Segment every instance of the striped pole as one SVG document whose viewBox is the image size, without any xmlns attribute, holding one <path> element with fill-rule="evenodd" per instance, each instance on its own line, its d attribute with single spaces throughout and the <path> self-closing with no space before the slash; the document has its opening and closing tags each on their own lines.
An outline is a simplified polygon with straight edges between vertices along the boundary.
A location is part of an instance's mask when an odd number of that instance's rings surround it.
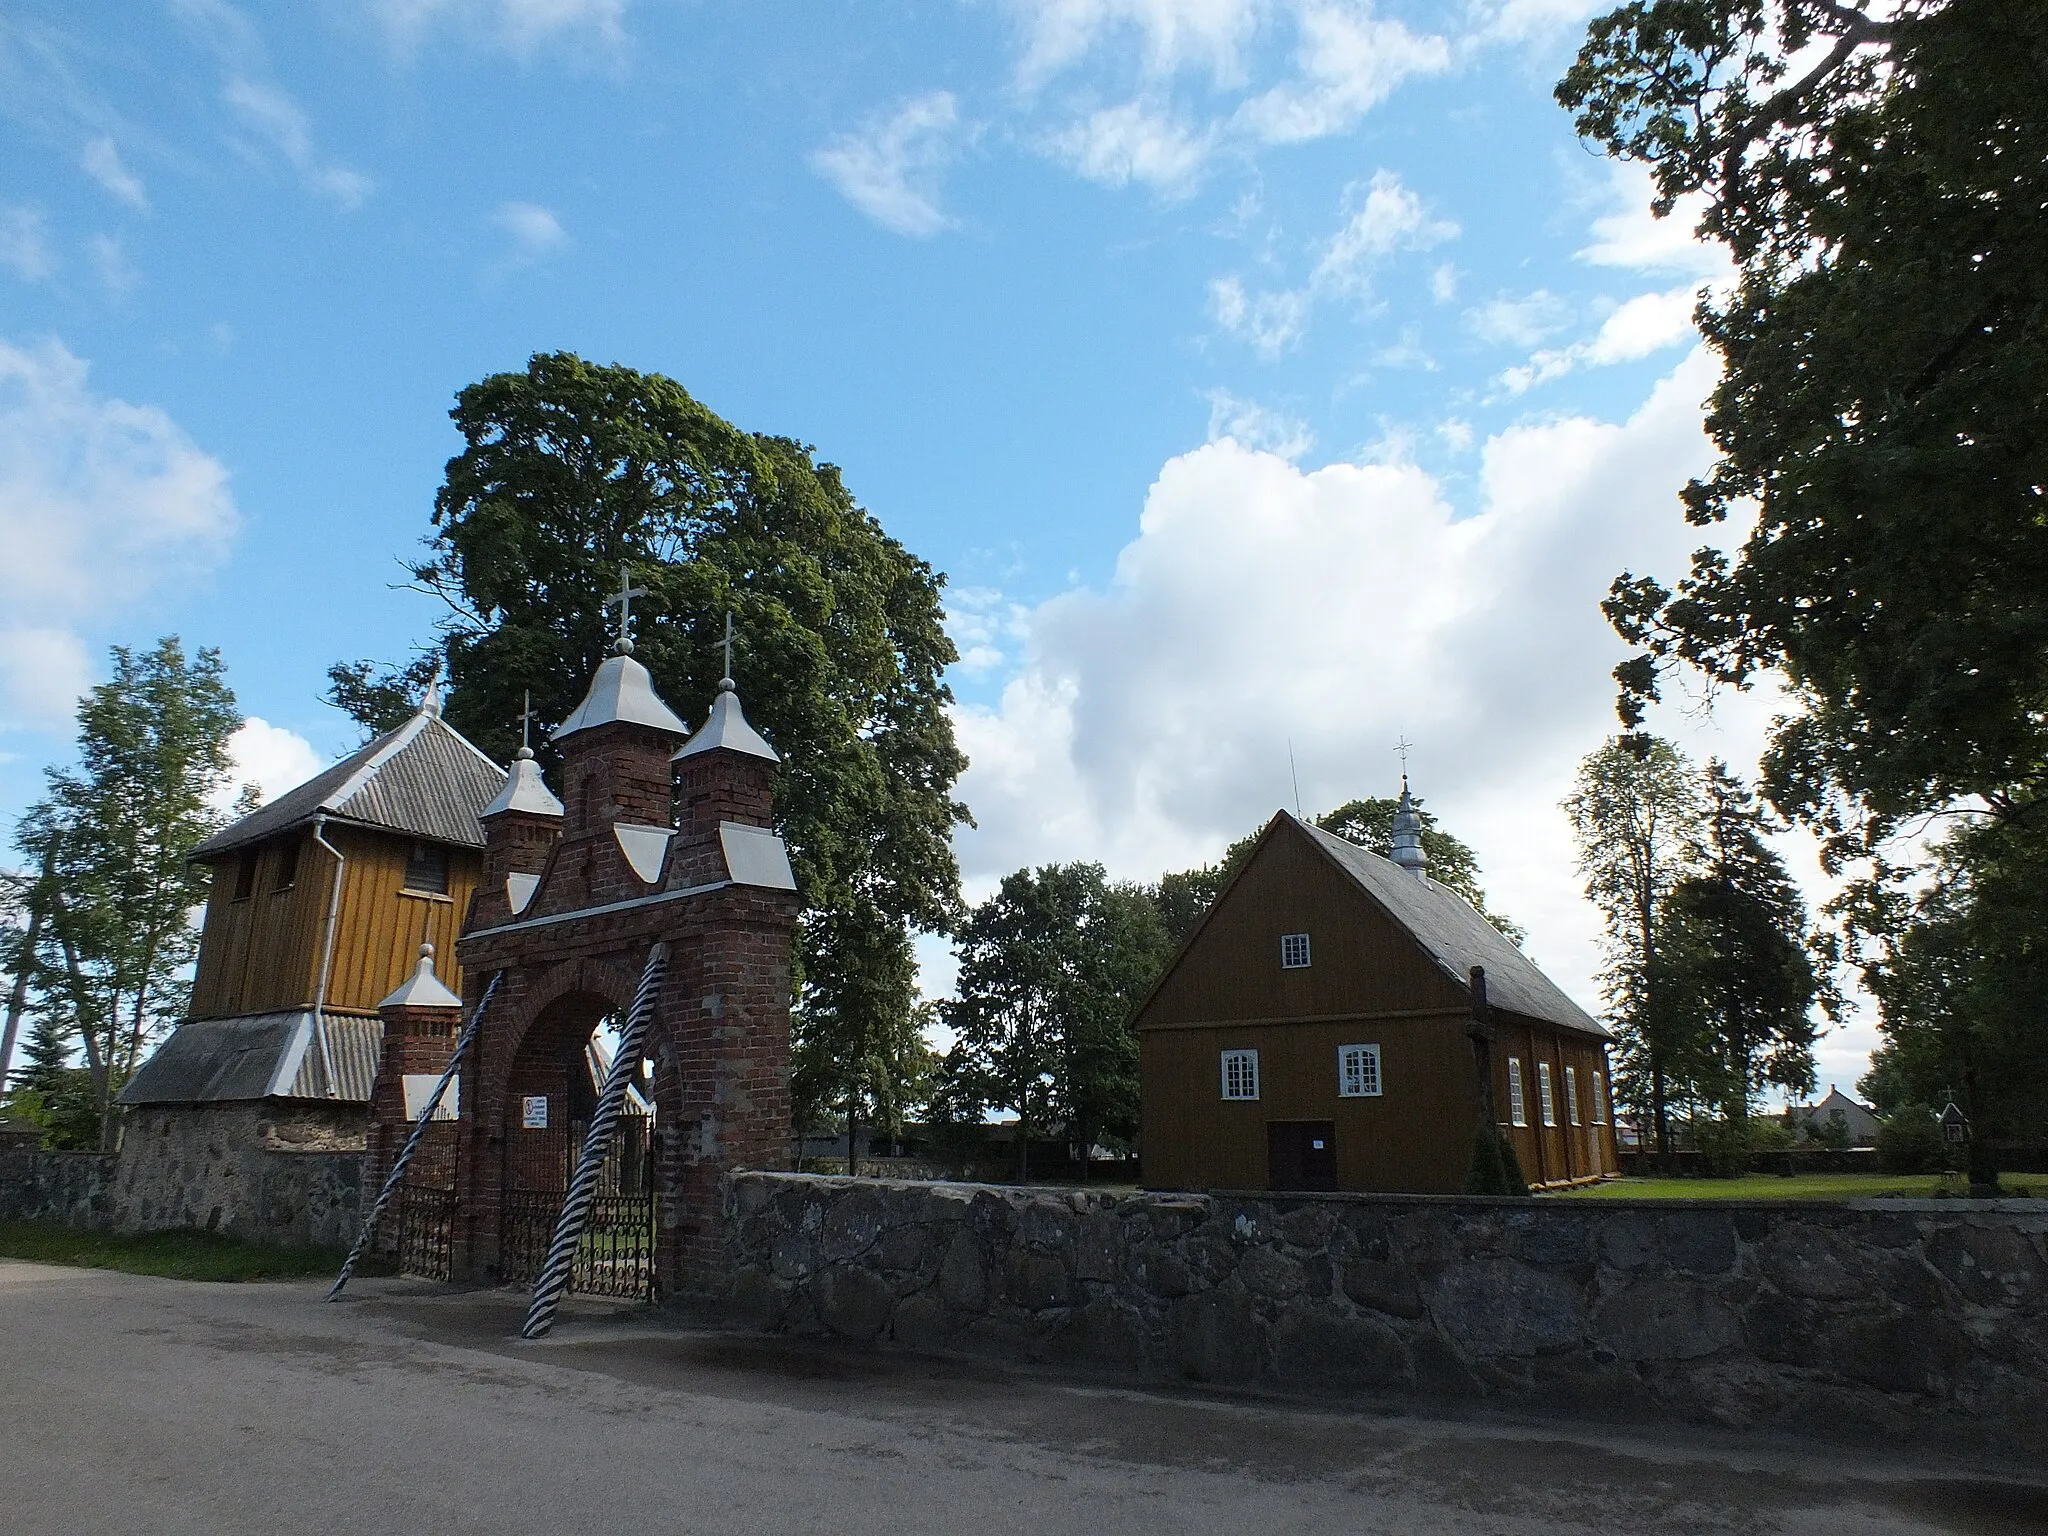
<svg viewBox="0 0 2048 1536">
<path fill-rule="evenodd" d="M 504 975 L 501 970 L 492 977 L 456 1044 L 449 1063 L 421 1111 L 405 1143 L 393 1165 L 326 1300 L 338 1300 L 362 1255 L 367 1251 L 381 1219 L 397 1191 L 408 1166 L 425 1137 L 428 1126 L 477 1035 L 481 1021 Z"/>
<path fill-rule="evenodd" d="M 576 1249 L 581 1242 L 604 1164 L 631 1078 L 638 1070 L 665 969 L 667 945 L 658 941 L 651 949 L 602 1090 L 592 1115 L 579 1160 L 520 1337 L 535 1340 L 550 1332 L 558 1306 L 569 1286 Z"/>
</svg>

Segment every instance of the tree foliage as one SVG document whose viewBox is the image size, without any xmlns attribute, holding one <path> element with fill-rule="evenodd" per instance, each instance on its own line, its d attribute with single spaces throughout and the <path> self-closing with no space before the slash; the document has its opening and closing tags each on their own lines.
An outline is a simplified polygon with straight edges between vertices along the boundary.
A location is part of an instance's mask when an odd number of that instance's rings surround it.
<svg viewBox="0 0 2048 1536">
<path fill-rule="evenodd" d="M 451 414 L 465 442 L 436 498 L 427 557 L 411 569 L 418 586 L 444 600 L 449 722 L 502 761 L 516 748 L 525 691 L 543 720 L 565 719 L 612 644 L 604 598 L 617 589 L 622 563 L 649 595 L 635 603 L 637 653 L 666 699 L 687 719 L 705 714 L 724 668 L 717 646 L 730 610 L 741 638 L 734 666 L 749 716 L 783 754 L 776 809 L 809 914 L 800 930 L 799 1125 L 846 1092 L 821 1061 L 901 1034 L 910 1000 L 899 984 L 911 930 L 949 931 L 960 910 L 951 829 L 969 818 L 951 789 L 966 763 L 954 740 L 942 672 L 956 658 L 940 612 L 942 577 L 889 537 L 847 490 L 837 469 L 792 439 L 742 431 L 717 416 L 671 379 L 556 352 L 463 389 Z M 398 673 L 355 662 L 332 669 L 333 699 L 375 729 L 416 698 L 424 661 Z M 536 744 L 549 772 L 558 765 L 551 747 Z"/>
<path fill-rule="evenodd" d="M 1007 1110 L 1019 1116 L 1018 1178 L 1028 1177 L 1028 1139 L 1058 1125 L 1084 1160 L 1091 1146 L 1107 1140 L 1130 1144 L 1138 1132 L 1138 1053 L 1129 1018 L 1168 956 L 1169 942 L 1149 892 L 1140 887 L 1109 882 L 1099 864 L 1067 864 L 1013 872 L 995 894 L 972 911 L 958 933 L 956 997 L 942 1006 L 944 1020 L 957 1037 L 941 1068 L 940 1104 L 955 1119 L 976 1119 L 988 1110 Z"/>
<path fill-rule="evenodd" d="M 230 780 L 229 738 L 241 723 L 216 650 L 201 650 L 189 659 L 177 637 L 168 637 L 149 652 L 112 649 L 113 677 L 90 691 L 78 709 L 78 765 L 47 770 L 48 793 L 23 816 L 15 838 L 41 870 L 26 899 L 46 916 L 34 950 L 21 953 L 35 1030 L 31 1060 L 44 1067 L 53 1042 L 83 1051 L 94 1117 L 103 1135 L 111 1133 L 112 1097 L 130 1077 L 148 1045 L 183 1014 L 199 938 L 192 912 L 206 897 L 206 874 L 187 862 L 193 848 L 230 818 L 216 806 Z"/>
</svg>

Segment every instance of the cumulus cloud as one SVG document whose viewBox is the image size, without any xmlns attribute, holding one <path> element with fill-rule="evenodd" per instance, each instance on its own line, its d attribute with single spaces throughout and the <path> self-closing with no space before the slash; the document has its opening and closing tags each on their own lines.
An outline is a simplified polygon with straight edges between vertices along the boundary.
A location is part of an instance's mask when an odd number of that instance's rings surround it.
<svg viewBox="0 0 2048 1536">
<path fill-rule="evenodd" d="M 112 138 L 106 134 L 87 141 L 81 156 L 81 165 L 88 175 L 113 197 L 135 209 L 146 212 L 150 205 L 146 189 L 140 178 L 124 163 Z"/>
<path fill-rule="evenodd" d="M 1312 450 L 1316 438 L 1306 422 L 1298 417 L 1240 397 L 1220 387 L 1209 392 L 1210 414 L 1207 440 L 1212 443 L 1227 439 L 1241 446 L 1294 461 Z"/>
<path fill-rule="evenodd" d="M 1212 281 L 1209 291 L 1211 315 L 1223 329 L 1251 343 L 1264 357 L 1273 358 L 1294 344 L 1305 331 L 1311 310 L 1319 299 L 1340 293 L 1362 298 L 1370 293 L 1372 272 L 1395 252 L 1426 250 L 1458 235 L 1457 224 L 1431 215 L 1423 201 L 1392 171 L 1380 170 L 1366 183 L 1354 183 L 1344 194 L 1345 222 L 1320 246 L 1315 264 L 1302 287 L 1252 293 L 1235 273 Z"/>
<path fill-rule="evenodd" d="M 1578 252 L 1579 259 L 1595 265 L 1640 271 L 1684 273 L 1703 280 L 1726 280 L 1732 269 L 1726 250 L 1717 243 L 1700 239 L 1694 232 L 1706 205 L 1697 194 L 1680 199 L 1670 214 L 1659 219 L 1651 210 L 1654 189 L 1650 171 L 1640 163 L 1615 161 L 1609 164 L 1609 207 L 1591 223 L 1592 242 Z"/>
<path fill-rule="evenodd" d="M 570 237 L 555 214 L 544 206 L 524 201 L 507 201 L 499 205 L 492 215 L 492 224 L 509 237 L 511 244 L 510 258 L 515 264 L 526 265 L 538 262 L 570 244 Z"/>
<path fill-rule="evenodd" d="M 1073 590 L 1028 610 L 1022 660 L 993 706 L 958 709 L 958 729 L 972 763 L 962 789 L 980 824 L 958 842 L 975 893 L 1021 863 L 1087 856 L 1140 879 L 1215 857 L 1225 843 L 1292 801 L 1286 743 L 1291 739 L 1308 809 L 1387 789 L 1398 771 L 1390 747 L 1403 734 L 1416 742 L 1417 788 L 1480 853 L 1492 894 L 1531 930 L 1533 952 L 1589 1004 L 1597 935 L 1572 873 L 1568 833 L 1556 808 L 1578 759 L 1614 728 L 1609 670 L 1621 651 L 1597 604 L 1617 569 L 1672 569 L 1694 541 L 1676 509 L 1675 489 L 1708 461 L 1699 407 L 1713 380 L 1711 360 L 1695 352 L 1623 423 L 1574 418 L 1513 427 L 1479 448 L 1479 508 L 1461 517 L 1436 479 L 1411 463 L 1334 463 L 1310 471 L 1226 435 L 1163 466 L 1106 588 Z M 1717 748 L 1753 761 L 1753 743 Z"/>
<path fill-rule="evenodd" d="M 1593 337 L 1567 347 L 1537 351 L 1527 362 L 1504 371 L 1499 382 L 1511 396 L 1583 367 L 1596 367 L 1636 360 L 1695 338 L 1692 316 L 1697 299 L 1696 290 L 1689 286 L 1635 296 L 1611 311 Z"/>
<path fill-rule="evenodd" d="M 259 717 L 249 716 L 229 740 L 229 750 L 233 765 L 232 786 L 224 792 L 224 809 L 232 805 L 244 785 L 254 785 L 265 804 L 308 779 L 327 766 L 327 761 L 306 739 L 284 727 L 274 725 Z"/>
<path fill-rule="evenodd" d="M 1399 21 L 1375 17 L 1369 8 L 1327 3 L 1305 5 L 1298 17 L 1297 75 L 1244 102 L 1235 113 L 1235 125 L 1256 140 L 1270 144 L 1298 143 L 1347 131 L 1410 76 L 1440 72 L 1449 64 L 1450 50 L 1444 37 L 1413 32 Z"/>
<path fill-rule="evenodd" d="M 8 554 L 0 563 L 0 717 L 16 725 L 61 723 L 89 671 L 76 625 L 121 609 L 158 585 L 189 578 L 223 558 L 238 521 L 222 464 L 198 448 L 165 412 L 94 392 L 84 362 L 53 341 L 30 349 L 0 341 L 0 545 Z"/>
<path fill-rule="evenodd" d="M 1260 0 L 1013 0 L 1025 41 L 1018 65 L 1019 82 L 1030 90 L 1078 63 L 1096 48 L 1136 37 L 1144 72 L 1155 77 L 1169 76 L 1189 68 L 1205 71 L 1216 84 L 1228 86 L 1243 78 L 1243 50 L 1266 7 Z"/>
<path fill-rule="evenodd" d="M 48 277 L 55 269 L 55 258 L 49 242 L 45 217 L 40 209 L 0 204 L 0 265 L 22 281 L 33 282 Z"/>
<path fill-rule="evenodd" d="M 1167 111 L 1145 102 L 1134 101 L 1094 112 L 1051 138 L 1053 153 L 1087 179 L 1113 187 L 1139 181 L 1166 193 L 1184 190 L 1194 183 L 1215 142 L 1214 129 L 1194 130 Z"/>
<path fill-rule="evenodd" d="M 1541 289 L 1519 297 L 1500 296 L 1470 309 L 1464 314 L 1467 327 L 1482 340 L 1524 348 L 1532 346 L 1558 331 L 1569 319 L 1568 307 L 1555 295 Z"/>
<path fill-rule="evenodd" d="M 953 94 L 940 90 L 905 101 L 892 113 L 872 119 L 858 131 L 836 137 L 812 155 L 812 166 L 854 206 L 884 228 L 911 238 L 929 238 L 953 224 L 940 205 L 939 178 L 953 156 L 958 114 Z"/>
</svg>

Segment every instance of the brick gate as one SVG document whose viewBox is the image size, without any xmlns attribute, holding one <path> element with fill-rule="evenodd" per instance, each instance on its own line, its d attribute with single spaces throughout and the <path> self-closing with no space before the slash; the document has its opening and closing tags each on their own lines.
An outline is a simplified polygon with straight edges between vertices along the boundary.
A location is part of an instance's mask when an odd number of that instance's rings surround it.
<svg viewBox="0 0 2048 1536">
<path fill-rule="evenodd" d="M 786 1168 L 790 1155 L 789 1049 L 792 944 L 798 901 L 785 847 L 771 828 L 776 753 L 747 723 L 732 681 L 724 680 L 705 724 L 693 734 L 662 700 L 625 639 L 598 670 L 582 703 L 553 736 L 563 751 L 563 801 L 552 796 L 524 748 L 502 793 L 484 812 L 485 870 L 459 949 L 471 1009 L 494 974 L 504 973 L 463 1074 L 453 1267 L 459 1277 L 509 1280 L 520 1274 L 512 1212 L 534 1177 L 522 1160 L 535 1132 L 580 1125 L 591 1093 L 579 1046 L 602 1016 L 624 1017 L 651 945 L 669 944 L 666 972 L 649 1038 L 654 1275 L 661 1295 L 715 1290 L 724 1274 L 720 1181 L 728 1170 Z"/>
</svg>

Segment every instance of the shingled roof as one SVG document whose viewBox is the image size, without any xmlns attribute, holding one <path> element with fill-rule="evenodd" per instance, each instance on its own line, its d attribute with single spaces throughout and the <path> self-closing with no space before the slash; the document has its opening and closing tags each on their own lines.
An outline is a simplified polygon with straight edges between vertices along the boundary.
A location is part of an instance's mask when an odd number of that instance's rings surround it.
<svg viewBox="0 0 2048 1536">
<path fill-rule="evenodd" d="M 324 815 L 336 821 L 385 830 L 428 841 L 480 849 L 485 842 L 478 816 L 506 783 L 507 773 L 429 708 L 200 844 L 191 857 L 204 862 L 259 842 Z"/>
<path fill-rule="evenodd" d="M 1514 944 L 1456 892 L 1434 880 L 1420 878 L 1383 857 L 1291 815 L 1287 819 L 1310 838 L 1333 862 L 1425 950 L 1453 983 L 1469 989 L 1471 967 L 1484 967 L 1488 1000 L 1493 1006 L 1578 1032 L 1609 1038 L 1607 1029 L 1575 1003 Z"/>
</svg>

